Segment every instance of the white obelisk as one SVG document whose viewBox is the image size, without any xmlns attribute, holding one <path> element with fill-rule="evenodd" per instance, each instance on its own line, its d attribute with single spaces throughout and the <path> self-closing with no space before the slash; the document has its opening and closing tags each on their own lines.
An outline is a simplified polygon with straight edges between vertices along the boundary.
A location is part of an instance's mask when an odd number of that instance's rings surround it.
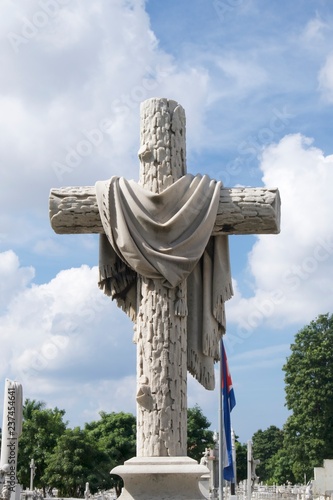
<svg viewBox="0 0 333 500">
<path fill-rule="evenodd" d="M 15 492 L 17 482 L 16 478 L 18 447 L 18 439 L 22 431 L 22 410 L 23 406 L 22 399 L 22 386 L 17 382 L 6 379 L 5 384 L 5 388 L 3 414 L 2 437 L 1 448 L 0 467 L 7 465 L 8 473 L 5 483 L 10 492 Z"/>
</svg>

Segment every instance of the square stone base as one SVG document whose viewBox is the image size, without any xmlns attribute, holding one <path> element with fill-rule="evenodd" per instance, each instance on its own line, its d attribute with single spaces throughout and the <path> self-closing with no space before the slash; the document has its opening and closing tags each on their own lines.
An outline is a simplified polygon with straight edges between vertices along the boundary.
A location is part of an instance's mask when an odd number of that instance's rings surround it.
<svg viewBox="0 0 333 500">
<path fill-rule="evenodd" d="M 201 500 L 205 498 L 200 491 L 199 486 L 199 480 L 202 475 L 209 472 L 208 468 L 204 465 L 200 465 L 194 460 L 188 457 L 135 457 L 125 462 L 124 466 L 117 466 L 110 473 L 120 475 L 124 481 L 124 487 L 119 500 Z"/>
</svg>

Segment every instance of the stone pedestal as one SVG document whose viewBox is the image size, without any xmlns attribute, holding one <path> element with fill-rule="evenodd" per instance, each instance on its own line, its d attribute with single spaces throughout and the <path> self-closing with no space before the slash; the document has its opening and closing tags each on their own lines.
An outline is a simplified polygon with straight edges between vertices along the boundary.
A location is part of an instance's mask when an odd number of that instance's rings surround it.
<svg viewBox="0 0 333 500">
<path fill-rule="evenodd" d="M 199 486 L 199 480 L 202 475 L 209 472 L 206 466 L 200 465 L 194 460 L 188 457 L 135 457 L 125 462 L 124 466 L 117 466 L 110 473 L 120 475 L 124 481 L 125 486 L 119 499 L 122 500 L 201 500 L 205 498 L 200 491 Z"/>
</svg>

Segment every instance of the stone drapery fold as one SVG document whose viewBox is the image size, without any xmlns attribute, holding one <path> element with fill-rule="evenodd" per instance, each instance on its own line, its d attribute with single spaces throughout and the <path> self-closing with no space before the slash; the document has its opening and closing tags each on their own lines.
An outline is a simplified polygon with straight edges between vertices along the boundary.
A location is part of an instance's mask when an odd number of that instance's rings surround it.
<svg viewBox="0 0 333 500">
<path fill-rule="evenodd" d="M 100 236 L 99 287 L 108 295 L 135 321 L 137 306 L 137 274 L 156 280 L 162 280 L 164 287 L 175 288 L 186 278 L 188 284 L 187 305 L 178 308 L 188 313 L 187 323 L 188 341 L 188 370 L 208 389 L 214 389 L 214 362 L 219 359 L 219 341 L 225 330 L 224 302 L 232 296 L 232 289 L 227 236 L 211 236 L 216 218 L 220 194 L 221 183 L 213 180 L 206 176 L 186 174 L 161 193 L 152 193 L 133 181 L 118 177 L 96 183 L 96 193 L 101 218 L 105 234 Z"/>
</svg>

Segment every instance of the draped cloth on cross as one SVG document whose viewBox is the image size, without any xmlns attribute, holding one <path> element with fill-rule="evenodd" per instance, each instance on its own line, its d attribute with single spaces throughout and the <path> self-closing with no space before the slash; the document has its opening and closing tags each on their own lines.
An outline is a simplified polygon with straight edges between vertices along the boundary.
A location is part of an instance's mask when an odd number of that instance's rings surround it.
<svg viewBox="0 0 333 500">
<path fill-rule="evenodd" d="M 96 194 L 101 218 L 105 234 L 100 236 L 99 287 L 109 296 L 135 321 L 137 310 L 137 274 L 153 280 L 161 280 L 166 288 L 174 288 L 187 278 L 187 301 L 180 295 L 175 304 L 175 315 L 187 316 L 187 363 L 189 372 L 207 389 L 214 389 L 214 362 L 219 360 L 219 342 L 225 331 L 225 319 L 224 302 L 233 296 L 229 261 L 228 236 L 212 236 L 219 202 L 221 183 L 204 176 L 187 174 L 181 178 L 161 193 L 152 193 L 133 181 L 128 181 L 121 177 L 113 177 L 109 180 L 96 182 Z"/>
</svg>

